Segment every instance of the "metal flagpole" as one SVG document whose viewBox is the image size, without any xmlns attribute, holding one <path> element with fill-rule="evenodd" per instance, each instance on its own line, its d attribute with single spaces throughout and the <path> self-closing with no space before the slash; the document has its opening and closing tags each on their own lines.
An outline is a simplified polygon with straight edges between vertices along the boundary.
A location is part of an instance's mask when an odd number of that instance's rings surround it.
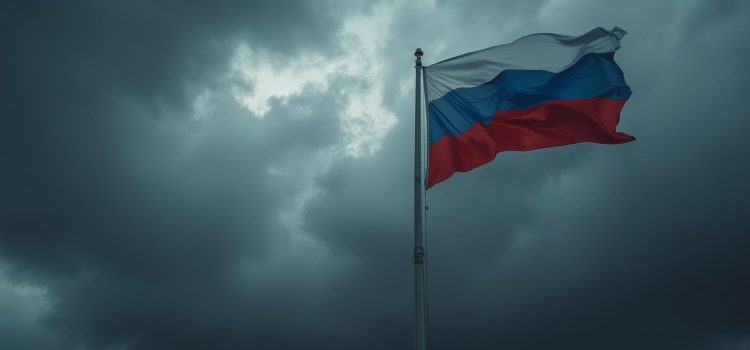
<svg viewBox="0 0 750 350">
<path fill-rule="evenodd" d="M 425 184 L 423 177 L 422 126 L 420 80 L 423 69 L 421 59 L 423 52 L 419 47 L 415 52 L 416 87 L 415 102 L 415 157 L 414 180 L 414 256 L 415 280 L 415 350 L 427 350 L 428 346 L 427 311 L 427 298 L 426 279 L 425 260 L 424 203 Z"/>
</svg>

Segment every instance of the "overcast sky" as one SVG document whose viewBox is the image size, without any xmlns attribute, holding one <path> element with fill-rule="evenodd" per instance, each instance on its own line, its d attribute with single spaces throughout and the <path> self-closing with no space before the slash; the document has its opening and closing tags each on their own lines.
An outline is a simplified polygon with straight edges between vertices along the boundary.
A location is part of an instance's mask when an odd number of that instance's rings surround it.
<svg viewBox="0 0 750 350">
<path fill-rule="evenodd" d="M 627 29 L 616 57 L 634 93 L 623 110 L 619 130 L 636 136 L 638 141 L 619 145 L 580 144 L 527 152 L 501 153 L 492 163 L 453 177 L 428 191 L 428 268 L 432 349 L 750 349 L 750 104 L 750 3 L 743 1 L 597 1 L 244 1 L 110 1 L 52 2 L 2 1 L 0 12 L 0 350 L 73 349 L 411 349 L 413 327 L 412 211 L 414 48 L 422 47 L 426 64 L 540 32 L 580 35 L 595 27 Z"/>
</svg>

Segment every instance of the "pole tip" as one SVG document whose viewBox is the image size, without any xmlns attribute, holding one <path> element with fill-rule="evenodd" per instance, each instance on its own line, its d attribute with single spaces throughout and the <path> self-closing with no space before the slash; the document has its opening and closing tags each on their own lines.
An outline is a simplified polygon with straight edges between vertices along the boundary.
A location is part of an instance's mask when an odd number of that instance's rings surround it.
<svg viewBox="0 0 750 350">
<path fill-rule="evenodd" d="M 417 48 L 414 54 L 416 56 L 419 58 L 421 58 L 422 55 L 423 57 L 423 53 L 421 49 L 422 48 Z"/>
</svg>

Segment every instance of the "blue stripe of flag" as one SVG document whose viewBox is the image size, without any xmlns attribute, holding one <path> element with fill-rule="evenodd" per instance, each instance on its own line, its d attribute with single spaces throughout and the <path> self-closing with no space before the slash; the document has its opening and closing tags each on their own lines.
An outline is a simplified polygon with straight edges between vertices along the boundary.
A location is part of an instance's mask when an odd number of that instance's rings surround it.
<svg viewBox="0 0 750 350">
<path fill-rule="evenodd" d="M 630 88 L 626 85 L 622 71 L 614 61 L 614 52 L 599 54 L 593 53 L 582 56 L 574 65 L 559 73 L 553 73 L 541 70 L 505 70 L 492 80 L 480 86 L 455 89 L 429 104 L 429 130 L 430 144 L 434 143 L 447 134 L 458 136 L 477 123 L 488 124 L 497 111 L 527 108 L 555 100 L 580 99 L 603 97 L 614 99 L 627 99 L 631 93 Z"/>
</svg>

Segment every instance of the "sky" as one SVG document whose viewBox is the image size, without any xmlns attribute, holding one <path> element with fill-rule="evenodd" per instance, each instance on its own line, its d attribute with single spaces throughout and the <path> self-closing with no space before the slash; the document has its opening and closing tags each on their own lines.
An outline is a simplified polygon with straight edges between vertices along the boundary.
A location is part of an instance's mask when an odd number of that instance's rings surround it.
<svg viewBox="0 0 750 350">
<path fill-rule="evenodd" d="M 0 305 L 0 348 L 6 350 L 296 349 L 410 349 L 413 341 L 412 188 L 413 183 L 414 49 L 423 48 L 425 65 L 539 32 L 580 35 L 598 26 L 628 30 L 615 57 L 634 93 L 623 110 L 619 129 L 638 138 L 622 145 L 579 144 L 527 152 L 502 152 L 492 163 L 452 177 L 428 190 L 427 249 L 431 349 L 750 349 L 750 184 L 750 105 L 750 3 L 738 0 L 606 1 L 584 0 L 478 1 L 242 1 L 0 1 Z"/>
</svg>

